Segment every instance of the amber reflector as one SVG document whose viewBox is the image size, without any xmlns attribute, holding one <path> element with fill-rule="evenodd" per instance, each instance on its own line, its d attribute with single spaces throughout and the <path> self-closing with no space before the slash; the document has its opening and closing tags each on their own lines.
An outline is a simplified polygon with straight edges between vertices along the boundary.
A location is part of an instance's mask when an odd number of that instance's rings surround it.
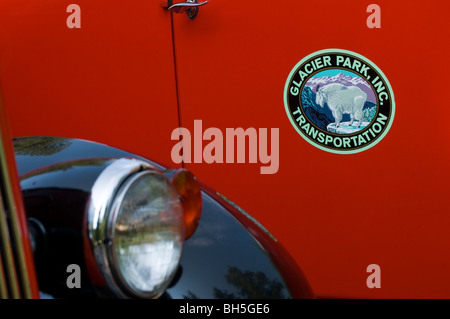
<svg viewBox="0 0 450 319">
<path fill-rule="evenodd" d="M 164 172 L 176 189 L 180 197 L 184 213 L 185 229 L 185 238 L 188 239 L 193 235 L 198 225 L 201 215 L 202 205 L 201 192 L 201 188 L 195 176 L 189 171 L 185 169 L 179 169 L 175 170 L 168 170 Z"/>
</svg>

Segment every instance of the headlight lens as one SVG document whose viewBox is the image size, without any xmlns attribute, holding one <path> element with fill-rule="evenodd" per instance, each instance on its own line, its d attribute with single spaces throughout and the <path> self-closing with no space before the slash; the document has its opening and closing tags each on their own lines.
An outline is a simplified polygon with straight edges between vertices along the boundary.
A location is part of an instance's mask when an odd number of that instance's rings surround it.
<svg viewBox="0 0 450 319">
<path fill-rule="evenodd" d="M 134 167 L 140 161 L 128 159 L 120 159 L 101 174 L 93 188 L 91 202 L 88 214 L 89 232 L 91 243 L 99 268 L 110 287 L 118 296 L 127 297 L 154 298 L 160 296 L 170 283 L 177 270 L 181 256 L 185 232 L 183 211 L 176 190 L 165 176 L 157 170 Z M 122 171 L 118 166 L 124 166 L 129 168 Z"/>
<path fill-rule="evenodd" d="M 132 177 L 119 191 L 112 209 L 112 215 L 116 221 L 111 222 L 112 232 L 112 255 L 122 282 L 129 290 L 139 295 L 158 294 L 163 291 L 176 270 L 181 255 L 184 236 L 184 220 L 182 210 L 177 195 L 166 178 L 153 171 L 144 171 Z"/>
</svg>

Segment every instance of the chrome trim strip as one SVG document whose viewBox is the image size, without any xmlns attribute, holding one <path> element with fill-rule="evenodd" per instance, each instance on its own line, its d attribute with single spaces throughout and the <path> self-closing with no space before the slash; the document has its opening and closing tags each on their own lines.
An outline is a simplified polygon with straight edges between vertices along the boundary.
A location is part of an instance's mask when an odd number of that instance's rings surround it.
<svg viewBox="0 0 450 319">
<path fill-rule="evenodd" d="M 0 299 L 4 299 L 8 298 L 8 292 L 6 284 L 6 280 L 3 268 L 3 262 L 0 254 Z"/>
<path fill-rule="evenodd" d="M 1 259 L 3 264 L 2 271 L 2 280 L 1 284 L 2 294 L 2 298 L 20 298 L 20 292 L 14 261 L 12 250 L 12 244 L 10 238 L 6 213 L 3 202 L 3 198 L 0 194 L 0 229 L 1 251 L 0 259 Z"/>
<path fill-rule="evenodd" d="M 22 242 L 21 233 L 17 218 L 17 211 L 10 183 L 9 174 L 6 157 L 4 151 L 3 136 L 0 136 L 0 165 L 1 175 L 0 186 L 4 190 L 0 197 L 1 201 L 0 212 L 0 229 L 3 255 L 5 264 L 6 280 L 8 280 L 10 293 L 9 298 L 31 298 L 31 294 L 22 246 Z M 19 276 L 21 281 L 22 286 L 19 283 Z M 23 291 L 24 296 L 21 296 L 21 291 Z M 4 193 L 5 197 L 2 196 Z"/>
</svg>

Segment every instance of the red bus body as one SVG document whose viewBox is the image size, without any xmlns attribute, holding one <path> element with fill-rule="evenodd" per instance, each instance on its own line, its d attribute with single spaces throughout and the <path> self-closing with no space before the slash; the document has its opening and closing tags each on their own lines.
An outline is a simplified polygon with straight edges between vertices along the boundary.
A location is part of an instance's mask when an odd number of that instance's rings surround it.
<svg viewBox="0 0 450 319">
<path fill-rule="evenodd" d="M 49 0 L 1 0 L 0 5 L 0 72 L 1 86 L 13 136 L 45 135 L 78 138 L 100 142 L 148 157 L 167 166 L 182 167 L 170 155 L 177 142 L 170 137 L 177 127 L 188 128 L 194 141 L 194 120 L 202 120 L 202 133 L 209 128 L 218 128 L 224 135 L 228 128 L 279 128 L 279 169 L 273 174 L 261 174 L 261 162 L 251 164 L 247 153 L 245 163 L 184 163 L 202 182 L 230 198 L 267 228 L 287 249 L 302 269 L 317 296 L 347 298 L 450 298 L 450 249 L 448 194 L 450 151 L 450 108 L 446 106 L 450 70 L 448 60 L 450 29 L 446 23 L 449 6 L 447 0 L 415 1 L 377 1 L 381 28 L 369 28 L 368 1 L 252 1 L 212 0 L 200 7 L 196 19 L 170 12 L 157 1 L 75 1 L 81 10 L 81 28 L 68 28 L 69 2 Z M 292 68 L 306 56 L 327 48 L 352 51 L 372 61 L 388 79 L 395 97 L 395 115 L 388 133 L 372 148 L 353 154 L 334 154 L 315 147 L 299 135 L 287 116 L 283 99 L 285 85 Z M 369 288 L 367 267 L 374 263 L 381 268 L 381 288 Z"/>
</svg>

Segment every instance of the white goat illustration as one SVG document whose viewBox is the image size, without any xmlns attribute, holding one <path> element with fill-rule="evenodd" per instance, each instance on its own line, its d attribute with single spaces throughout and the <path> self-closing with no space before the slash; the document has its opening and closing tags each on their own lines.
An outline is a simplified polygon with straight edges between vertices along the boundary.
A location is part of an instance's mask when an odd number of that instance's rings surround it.
<svg viewBox="0 0 450 319">
<path fill-rule="evenodd" d="M 316 103 L 322 107 L 327 103 L 335 119 L 335 126 L 339 127 L 343 114 L 350 114 L 351 122 L 350 120 L 349 127 L 353 124 L 354 120 L 358 120 L 357 128 L 359 128 L 363 120 L 363 107 L 368 95 L 357 86 L 347 86 L 337 83 L 330 83 L 319 88 L 319 84 L 316 88 Z"/>
</svg>

